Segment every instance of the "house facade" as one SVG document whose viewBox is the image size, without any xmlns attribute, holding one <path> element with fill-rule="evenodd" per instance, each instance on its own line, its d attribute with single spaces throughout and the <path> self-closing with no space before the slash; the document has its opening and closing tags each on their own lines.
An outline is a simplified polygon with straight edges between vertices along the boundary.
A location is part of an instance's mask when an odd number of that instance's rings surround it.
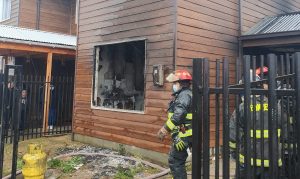
<svg viewBox="0 0 300 179">
<path fill-rule="evenodd" d="M 1 0 L 0 4 L 2 3 L 3 12 L 0 20 L 0 24 L 12 26 L 16 26 L 26 28 L 40 30 L 44 31 L 61 33 L 65 34 L 76 35 L 76 0 Z"/>
<path fill-rule="evenodd" d="M 26 125 L 37 130 L 35 133 L 48 132 L 48 125 L 53 125 L 64 124 L 64 119 L 68 118 L 68 126 L 71 131 L 71 125 L 72 115 L 64 114 L 72 111 L 72 96 L 65 94 L 73 92 L 73 84 L 69 84 L 74 77 L 77 37 L 76 0 L 0 0 L 0 75 L 3 75 L 5 65 L 18 65 L 22 66 L 23 78 L 23 87 L 29 94 L 31 104 L 27 103 L 30 109 L 26 118 Z M 68 103 L 68 107 L 60 108 L 63 99 L 65 103 Z M 48 123 L 48 117 L 56 118 L 53 123 Z M 56 90 L 60 89 L 60 93 L 54 93 L 54 86 Z M 68 77 L 68 82 L 60 79 Z M 35 124 L 30 126 L 33 122 L 35 120 Z M 13 75 L 8 78 L 13 79 Z M 53 107 L 54 112 L 50 112 Z M 37 110 L 37 105 L 42 106 L 38 108 Z"/>
<path fill-rule="evenodd" d="M 300 11 L 300 2 L 296 0 L 283 1 L 277 0 L 204 0 L 200 1 L 192 0 L 156 0 L 146 1 L 134 0 L 130 1 L 114 0 L 103 1 L 97 0 L 79 1 L 78 39 L 75 88 L 73 132 L 75 140 L 93 143 L 100 145 L 113 147 L 122 144 L 126 146 L 133 146 L 137 149 L 152 153 L 167 153 L 169 149 L 169 139 L 163 143 L 156 138 L 156 133 L 167 119 L 166 112 L 171 95 L 171 85 L 163 81 L 166 75 L 175 69 L 185 68 L 191 70 L 192 59 L 204 57 L 211 59 L 220 59 L 226 56 L 230 61 L 230 69 L 234 72 L 236 60 L 240 53 L 242 44 L 239 40 L 239 36 L 246 32 L 259 21 L 265 17 Z M 230 81 L 234 82 L 235 77 L 233 72 L 230 76 Z M 214 145 L 214 140 L 212 136 L 210 145 Z"/>
</svg>

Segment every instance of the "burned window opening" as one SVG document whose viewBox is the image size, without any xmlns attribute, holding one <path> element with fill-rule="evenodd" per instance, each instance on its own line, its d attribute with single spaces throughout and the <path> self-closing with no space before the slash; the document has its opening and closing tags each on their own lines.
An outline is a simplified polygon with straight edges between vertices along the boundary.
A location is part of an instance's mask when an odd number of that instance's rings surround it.
<svg viewBox="0 0 300 179">
<path fill-rule="evenodd" d="M 145 39 L 140 41 L 136 41 L 104 45 L 96 46 L 94 49 L 94 72 L 92 105 L 95 107 L 100 107 L 110 109 L 118 109 L 130 111 L 144 111 L 144 93 L 145 83 L 144 79 L 145 63 Z"/>
</svg>

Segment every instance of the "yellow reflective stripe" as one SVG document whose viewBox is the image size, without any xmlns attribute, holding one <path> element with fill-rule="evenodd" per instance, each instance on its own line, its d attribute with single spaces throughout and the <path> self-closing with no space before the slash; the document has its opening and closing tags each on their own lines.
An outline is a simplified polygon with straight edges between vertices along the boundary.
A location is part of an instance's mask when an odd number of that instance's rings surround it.
<svg viewBox="0 0 300 179">
<path fill-rule="evenodd" d="M 293 124 L 293 120 L 294 121 L 292 116 L 291 118 L 290 116 L 289 120 L 290 124 Z"/>
<path fill-rule="evenodd" d="M 168 119 L 166 123 L 166 126 L 171 130 L 172 130 L 176 127 L 172 121 L 170 120 L 172 119 Z"/>
<path fill-rule="evenodd" d="M 263 105 L 259 104 L 255 104 L 257 105 L 255 107 L 252 103 L 250 106 L 250 110 L 251 112 L 255 111 L 259 111 L 263 110 L 264 111 L 268 111 L 268 103 L 264 103 Z"/>
<path fill-rule="evenodd" d="M 258 167 L 262 166 L 262 160 L 260 159 L 256 159 L 256 166 L 260 166 Z M 264 160 L 263 163 L 264 167 L 269 167 L 270 163 L 269 165 L 269 160 Z M 245 159 L 244 160 L 244 155 L 240 154 L 239 158 L 241 159 L 239 161 L 242 163 L 244 163 Z M 278 159 L 278 166 L 282 166 L 282 160 L 280 159 Z M 251 166 L 255 165 L 253 163 L 253 158 L 251 158 Z"/>
<path fill-rule="evenodd" d="M 286 143 L 283 144 L 283 145 L 286 150 L 288 148 L 288 144 Z M 290 148 L 294 148 L 294 144 L 290 144 L 290 146 L 289 144 Z M 297 144 L 295 144 L 295 147 L 297 147 Z"/>
<path fill-rule="evenodd" d="M 229 141 L 229 147 L 235 149 L 236 147 L 236 143 L 234 142 Z"/>
<path fill-rule="evenodd" d="M 192 113 L 189 113 L 186 115 L 186 119 L 191 120 L 192 120 Z"/>
<path fill-rule="evenodd" d="M 192 120 L 192 113 L 188 113 L 186 116 L 186 119 L 191 120 Z M 169 112 L 168 115 L 168 119 L 170 119 L 173 115 L 174 113 Z"/>
<path fill-rule="evenodd" d="M 260 138 L 261 138 L 261 130 L 256 130 L 256 136 L 254 136 L 253 132 L 254 134 L 253 130 L 250 130 L 250 135 L 253 139 L 253 137 Z M 269 135 L 269 130 L 263 130 L 263 137 L 265 138 L 269 138 L 269 136 L 268 133 Z M 281 129 L 277 129 L 277 134 L 279 138 L 281 134 Z"/>
<path fill-rule="evenodd" d="M 173 115 L 175 113 L 168 113 L 168 119 L 170 119 Z"/>
<path fill-rule="evenodd" d="M 192 129 L 188 129 L 190 130 L 185 131 L 184 135 L 182 132 L 179 132 L 179 135 L 178 133 L 179 137 L 187 137 L 192 136 Z"/>
</svg>

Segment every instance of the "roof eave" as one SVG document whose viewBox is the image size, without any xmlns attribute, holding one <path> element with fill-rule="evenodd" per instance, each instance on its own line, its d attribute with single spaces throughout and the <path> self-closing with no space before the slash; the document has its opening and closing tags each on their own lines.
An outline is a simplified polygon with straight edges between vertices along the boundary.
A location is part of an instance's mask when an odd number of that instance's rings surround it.
<svg viewBox="0 0 300 179">
<path fill-rule="evenodd" d="M 30 41 L 22 40 L 13 39 L 0 37 L 0 42 L 16 43 L 21 44 L 32 45 L 45 47 L 56 48 L 63 49 L 67 49 L 76 50 L 76 46 L 67 45 L 57 44 L 46 43 Z"/>
<path fill-rule="evenodd" d="M 271 38 L 283 37 L 292 36 L 298 36 L 300 35 L 300 31 L 288 31 L 286 32 L 282 32 L 270 33 L 262 34 L 246 35 L 242 35 L 239 39 L 243 41 L 248 40 L 262 39 Z"/>
</svg>

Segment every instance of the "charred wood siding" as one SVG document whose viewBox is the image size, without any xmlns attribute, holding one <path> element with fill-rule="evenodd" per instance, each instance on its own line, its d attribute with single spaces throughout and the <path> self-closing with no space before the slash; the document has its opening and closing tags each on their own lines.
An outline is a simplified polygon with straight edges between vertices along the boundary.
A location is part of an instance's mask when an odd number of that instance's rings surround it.
<svg viewBox="0 0 300 179">
<path fill-rule="evenodd" d="M 175 0 L 134 0 L 130 1 L 120 0 L 86 0 L 80 2 L 79 32 L 78 51 L 78 58 L 77 62 L 75 91 L 74 132 L 80 134 L 91 136 L 148 149 L 161 152 L 168 152 L 168 145 L 160 143 L 155 136 L 156 133 L 166 119 L 166 111 L 170 97 L 170 85 L 161 88 L 153 87 L 151 72 L 153 64 L 164 64 L 171 69 L 173 68 L 174 38 Z M 146 56 L 146 67 L 145 71 L 146 75 L 145 102 L 145 114 L 138 114 L 114 112 L 95 109 L 91 109 L 92 82 L 93 76 L 93 50 L 94 46 L 104 42 L 123 40 L 138 37 L 143 37 L 147 38 Z"/>
<path fill-rule="evenodd" d="M 177 45 L 176 62 L 177 66 L 190 66 L 192 57 L 207 57 L 213 59 L 219 58 L 223 56 L 227 56 L 231 58 L 235 58 L 237 54 L 237 40 L 239 23 L 238 10 L 238 0 L 230 0 L 226 1 L 214 0 L 203 0 L 200 2 L 196 0 L 178 0 L 177 5 Z M 300 2 L 296 0 L 283 1 L 281 0 L 242 0 L 242 19 L 243 31 L 246 31 L 261 19 L 267 16 L 272 16 L 280 14 L 298 11 L 300 10 Z"/>
<path fill-rule="evenodd" d="M 37 29 L 45 31 L 55 32 L 76 35 L 75 18 L 75 12 L 76 0 L 40 0 L 40 8 L 37 7 L 38 0 L 20 0 L 20 9 L 19 26 L 33 29 Z M 39 11 L 39 16 L 38 14 Z"/>
<path fill-rule="evenodd" d="M 19 0 L 12 0 L 11 3 L 11 15 L 10 19 L 0 22 L 0 24 L 13 26 L 17 26 L 18 25 L 18 21 L 19 5 Z"/>
<path fill-rule="evenodd" d="M 238 54 L 239 14 L 238 10 L 239 6 L 239 0 L 200 0 L 177 0 L 177 13 L 176 20 L 177 24 L 176 37 L 176 66 L 179 68 L 191 67 L 193 58 L 200 58 L 219 59 L 225 56 L 229 58 L 230 67 L 230 71 L 235 72 L 235 60 Z M 296 0 L 285 1 L 279 0 L 243 0 L 242 15 L 242 19 L 243 31 L 246 31 L 261 19 L 267 16 L 271 16 L 284 13 L 292 12 L 300 10 L 300 2 Z M 210 128 L 211 134 L 215 129 L 215 119 L 212 117 Z M 215 104 L 212 103 L 210 113 L 213 117 L 215 114 Z M 235 78 L 234 73 L 230 73 L 230 84 L 234 83 Z M 210 73 L 215 75 L 215 66 L 210 66 Z M 213 146 L 215 142 L 215 136 L 211 135 L 211 146 Z M 214 77 L 210 81 L 211 84 L 215 84 Z"/>
<path fill-rule="evenodd" d="M 238 21 L 238 14 L 237 12 L 238 6 L 235 2 L 228 1 L 220 3 L 218 0 L 202 0 L 201 2 L 196 0 L 178 0 L 177 28 L 177 54 L 176 66 L 192 66 L 192 58 L 206 57 L 211 59 L 222 58 L 223 56 L 227 56 L 233 58 L 236 56 L 237 50 Z"/>
<path fill-rule="evenodd" d="M 173 58 L 176 58 L 176 68 L 182 68 L 191 67 L 193 58 L 206 57 L 212 59 L 221 58 L 225 56 L 230 59 L 230 71 L 235 71 L 235 62 L 238 52 L 239 7 L 238 0 L 200 0 L 127 0 L 86 0 L 80 2 L 78 56 L 76 73 L 74 123 L 74 133 L 91 136 L 161 152 L 167 152 L 167 145 L 159 143 L 155 137 L 156 132 L 166 119 L 166 110 L 170 94 L 170 84 L 166 85 L 162 88 L 153 87 L 151 73 L 153 64 L 159 63 L 164 64 L 172 70 L 173 66 Z M 93 50 L 94 46 L 104 42 L 123 40 L 137 37 L 147 37 L 147 55 L 145 103 L 145 114 L 133 114 L 91 109 L 91 103 L 93 68 Z M 274 15 L 299 10 L 299 2 L 295 0 L 286 1 L 276 0 L 243 0 L 242 17 L 244 31 L 255 24 L 259 20 L 267 15 Z M 212 119 L 210 128 L 212 135 L 215 128 L 215 123 Z M 230 73 L 230 83 L 234 83 L 234 73 Z M 215 104 L 211 104 L 211 115 L 214 115 Z M 214 145 L 215 136 L 211 135 L 211 145 Z M 211 66 L 211 73 L 215 73 L 215 66 Z"/>
</svg>

